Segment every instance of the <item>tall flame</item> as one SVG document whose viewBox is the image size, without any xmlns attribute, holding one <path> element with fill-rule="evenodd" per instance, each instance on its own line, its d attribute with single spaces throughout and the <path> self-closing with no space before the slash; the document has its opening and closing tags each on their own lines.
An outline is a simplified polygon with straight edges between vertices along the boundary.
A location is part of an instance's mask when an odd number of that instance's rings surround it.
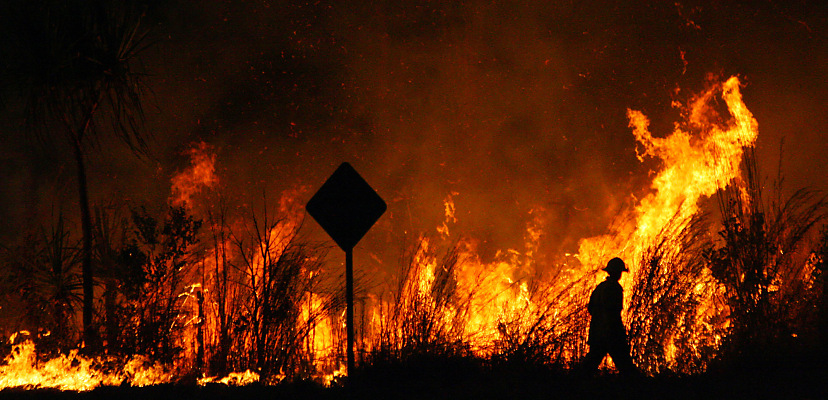
<svg viewBox="0 0 828 400">
<path fill-rule="evenodd" d="M 758 135 L 757 122 L 744 103 L 739 89 L 740 83 L 735 75 L 723 83 L 716 84 L 700 95 L 691 100 L 684 124 L 677 124 L 673 134 L 663 138 L 654 137 L 649 131 L 649 120 L 641 111 L 628 110 L 629 125 L 644 151 L 636 153 L 640 161 L 647 157 L 659 159 L 662 165 L 651 184 L 652 193 L 644 196 L 616 233 L 582 240 L 578 256 L 583 265 L 595 268 L 616 254 L 635 260 L 643 250 L 674 216 L 683 219 L 698 213 L 698 200 L 712 195 L 740 177 L 740 164 L 745 146 L 753 146 Z M 715 96 L 720 93 L 732 118 L 718 115 L 713 107 Z"/>
</svg>

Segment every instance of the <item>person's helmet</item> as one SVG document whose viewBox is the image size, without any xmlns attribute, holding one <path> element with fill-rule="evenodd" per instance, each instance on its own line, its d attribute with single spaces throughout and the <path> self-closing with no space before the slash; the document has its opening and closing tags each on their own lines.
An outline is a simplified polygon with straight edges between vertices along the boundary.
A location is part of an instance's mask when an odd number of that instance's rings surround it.
<svg viewBox="0 0 828 400">
<path fill-rule="evenodd" d="M 622 259 L 618 257 L 615 257 L 608 262 L 606 267 L 602 269 L 608 273 L 619 272 L 625 272 L 629 271 L 626 266 Z"/>
</svg>

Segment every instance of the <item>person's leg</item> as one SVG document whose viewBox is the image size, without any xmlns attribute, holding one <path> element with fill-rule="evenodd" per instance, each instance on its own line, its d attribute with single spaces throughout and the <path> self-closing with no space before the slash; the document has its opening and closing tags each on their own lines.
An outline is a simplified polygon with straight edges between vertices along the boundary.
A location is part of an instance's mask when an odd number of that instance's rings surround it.
<svg viewBox="0 0 828 400">
<path fill-rule="evenodd" d="M 607 353 L 607 349 L 606 346 L 596 345 L 591 345 L 588 354 L 584 358 L 581 364 L 581 369 L 583 373 L 591 375 L 597 371 L 598 367 L 603 359 Z"/>
<path fill-rule="evenodd" d="M 609 347 L 608 351 L 616 367 L 620 373 L 627 375 L 635 375 L 639 373 L 632 361 L 628 344 L 624 342 L 625 343 L 619 343 Z"/>
</svg>

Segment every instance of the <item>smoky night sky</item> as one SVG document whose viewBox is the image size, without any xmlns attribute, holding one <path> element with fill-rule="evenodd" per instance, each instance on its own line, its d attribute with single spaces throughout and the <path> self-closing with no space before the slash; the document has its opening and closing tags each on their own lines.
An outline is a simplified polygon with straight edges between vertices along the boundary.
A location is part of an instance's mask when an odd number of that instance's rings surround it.
<svg viewBox="0 0 828 400">
<path fill-rule="evenodd" d="M 150 6 L 147 17 L 156 44 L 141 55 L 147 86 L 147 128 L 153 135 L 149 157 L 137 158 L 121 143 L 106 140 L 90 158 L 90 187 L 93 203 L 123 198 L 136 203 L 163 204 L 170 194 L 170 178 L 188 165 L 186 150 L 202 140 L 214 148 L 220 185 L 236 205 L 259 202 L 263 191 L 275 202 L 283 190 L 299 189 L 304 203 L 341 161 L 350 161 L 387 202 L 390 208 L 361 245 L 365 251 L 398 254 L 402 235 L 434 232 L 443 220 L 443 199 L 454 192 L 458 221 L 451 231 L 479 239 L 481 256 L 489 259 L 497 249 L 520 248 L 527 221 L 537 216 L 545 225 L 542 247 L 549 258 L 577 250 L 577 239 L 604 233 L 620 210 L 646 194 L 656 161 L 638 161 L 625 110 L 639 109 L 652 120 L 651 131 L 659 137 L 670 133 L 680 113 L 670 105 L 704 89 L 709 74 L 723 79 L 736 74 L 742 79 L 745 102 L 759 123 L 758 155 L 761 173 L 773 182 L 781 161 L 787 192 L 805 186 L 826 191 L 828 49 L 826 42 L 828 7 L 824 1 L 681 2 L 619 1 L 404 1 L 290 2 L 202 0 L 197 2 L 165 1 Z M 24 135 L 14 106 L 2 109 L 0 167 L 1 240 L 8 242 L 37 221 L 47 219 L 53 206 L 77 214 L 74 162 L 66 149 L 43 150 Z M 307 220 L 303 229 L 313 235 L 322 229 Z"/>
</svg>

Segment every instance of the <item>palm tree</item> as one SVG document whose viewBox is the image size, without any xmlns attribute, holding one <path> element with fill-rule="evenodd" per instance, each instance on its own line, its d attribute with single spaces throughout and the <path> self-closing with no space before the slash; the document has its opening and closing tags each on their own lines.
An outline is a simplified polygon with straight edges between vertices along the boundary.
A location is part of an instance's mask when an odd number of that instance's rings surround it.
<svg viewBox="0 0 828 400">
<path fill-rule="evenodd" d="M 21 319 L 22 327 L 32 327 L 41 328 L 51 333 L 45 342 L 57 346 L 70 343 L 75 333 L 72 328 L 76 308 L 82 302 L 79 294 L 81 283 L 77 269 L 80 259 L 79 242 L 72 240 L 61 211 L 49 226 L 41 226 L 39 232 L 31 232 L 16 246 L 10 248 L 0 244 L 0 251 L 3 255 L 4 270 L 3 271 L 4 295 L 17 296 L 22 300 Z M 46 348 L 54 349 L 51 345 Z"/>
<path fill-rule="evenodd" d="M 96 343 L 96 336 L 92 330 L 93 302 L 94 294 L 92 256 L 92 228 L 87 181 L 86 159 L 89 151 L 96 148 L 103 131 L 120 139 L 138 155 L 146 153 L 147 132 L 142 131 L 144 116 L 141 100 L 143 94 L 142 75 L 134 70 L 138 54 L 148 46 L 145 39 L 148 31 L 141 23 L 142 14 L 140 5 L 133 1 L 117 2 L 102 0 L 53 0 L 41 1 L 13 0 L 6 4 L 4 27 L 9 30 L 4 56 L 7 69 L 4 92 L 22 93 L 27 125 L 42 143 L 54 147 L 59 143 L 70 146 L 75 161 L 82 228 L 83 336 L 85 344 L 90 346 Z"/>
</svg>

